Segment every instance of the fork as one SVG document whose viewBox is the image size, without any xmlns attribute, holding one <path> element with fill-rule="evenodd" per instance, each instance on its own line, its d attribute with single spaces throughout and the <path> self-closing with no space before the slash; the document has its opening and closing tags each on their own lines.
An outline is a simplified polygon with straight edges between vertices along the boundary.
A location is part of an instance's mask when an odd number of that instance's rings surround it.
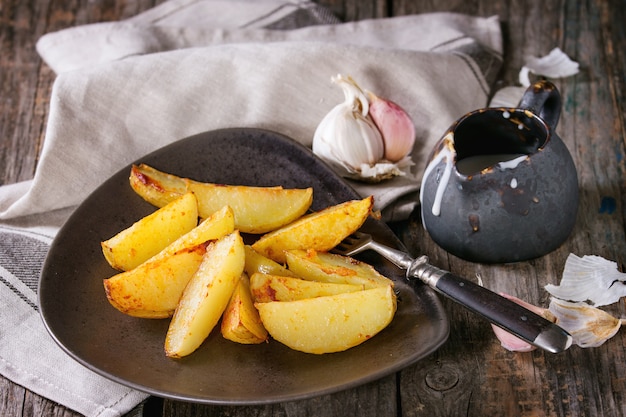
<svg viewBox="0 0 626 417">
<path fill-rule="evenodd" d="M 430 264 L 427 256 L 423 255 L 415 259 L 405 252 L 389 247 L 374 240 L 371 235 L 361 232 L 356 232 L 346 238 L 331 251 L 346 256 L 351 256 L 367 250 L 374 250 L 401 269 L 406 270 L 406 279 L 411 282 L 417 278 L 438 292 L 446 296 L 496 325 L 537 347 L 553 353 L 559 353 L 570 347 L 572 343 L 572 336 L 558 325 L 506 298 L 475 283 L 438 268 Z"/>
</svg>

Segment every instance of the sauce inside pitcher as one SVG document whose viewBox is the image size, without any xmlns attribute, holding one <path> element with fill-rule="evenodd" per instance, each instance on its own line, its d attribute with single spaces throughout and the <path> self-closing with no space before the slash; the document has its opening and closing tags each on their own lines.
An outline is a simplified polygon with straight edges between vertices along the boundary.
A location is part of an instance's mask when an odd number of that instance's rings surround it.
<svg viewBox="0 0 626 417">
<path fill-rule="evenodd" d="M 513 169 L 528 156 L 538 151 L 549 140 L 549 129 L 541 120 L 528 111 L 523 111 L 500 109 L 492 109 L 487 111 L 480 111 L 474 115 L 478 117 L 469 116 L 459 122 L 453 133 L 453 144 L 456 162 L 456 169 L 461 174 L 470 176 L 479 173 L 484 170 L 497 166 L 508 169 Z"/>
<path fill-rule="evenodd" d="M 516 168 L 517 164 L 524 160 L 527 156 L 526 154 L 514 153 L 512 154 L 505 154 L 479 155 L 467 157 L 456 162 L 456 168 L 459 173 L 465 175 L 472 175 L 477 174 L 484 170 L 498 165 L 503 168 L 508 169 Z"/>
</svg>

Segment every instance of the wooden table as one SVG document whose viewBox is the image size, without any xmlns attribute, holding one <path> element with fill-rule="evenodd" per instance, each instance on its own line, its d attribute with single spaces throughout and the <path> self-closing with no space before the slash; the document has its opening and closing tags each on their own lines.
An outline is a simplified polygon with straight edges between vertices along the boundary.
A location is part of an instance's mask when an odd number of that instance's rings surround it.
<svg viewBox="0 0 626 417">
<path fill-rule="evenodd" d="M 624 139 L 626 128 L 626 4 L 619 0 L 563 0 L 495 1 L 440 0 L 436 2 L 331 0 L 320 1 L 345 21 L 438 11 L 452 11 L 484 16 L 498 15 L 502 23 L 506 59 L 497 86 L 514 84 L 526 55 L 542 56 L 557 46 L 582 65 L 579 75 L 555 82 L 563 97 L 563 111 L 557 131 L 569 147 L 578 169 L 581 197 L 577 224 L 571 237 L 556 251 L 538 259 L 511 265 L 489 266 L 462 261 L 435 246 L 416 219 L 395 227 L 415 254 L 428 254 L 434 264 L 468 278 L 479 272 L 486 287 L 512 294 L 535 304 L 547 306 L 549 296 L 543 288 L 547 283 L 558 283 L 568 253 L 598 255 L 617 262 L 623 268 L 626 256 L 625 222 L 626 182 Z M 504 350 L 493 336 L 489 324 L 456 305 L 443 300 L 452 325 L 449 340 L 435 353 L 398 373 L 354 389 L 304 401 L 254 407 L 205 406 L 151 398 L 128 415 L 137 416 L 401 416 L 626 416 L 626 332 L 622 332 L 601 346 L 593 349 L 570 348 L 566 353 L 555 355 L 543 352 L 513 353 Z M 42 144 L 54 74 L 39 58 L 33 45 L 43 33 L 77 25 L 130 17 L 157 4 L 160 0 L 103 0 L 83 1 L 53 0 L 2 0 L 0 7 L 0 185 L 32 178 Z M 0 416 L 76 416 L 75 412 L 64 408 L 0 377 Z M 609 311 L 624 317 L 624 306 L 622 302 Z"/>
</svg>

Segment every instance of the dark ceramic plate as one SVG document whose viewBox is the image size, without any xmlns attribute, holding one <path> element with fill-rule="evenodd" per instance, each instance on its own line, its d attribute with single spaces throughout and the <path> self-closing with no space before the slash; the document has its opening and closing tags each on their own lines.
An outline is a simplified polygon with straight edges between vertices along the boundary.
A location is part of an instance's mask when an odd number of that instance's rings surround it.
<svg viewBox="0 0 626 417">
<path fill-rule="evenodd" d="M 435 293 L 423 284 L 413 288 L 405 283 L 402 272 L 376 255 L 369 252 L 360 257 L 397 282 L 399 293 L 398 310 L 393 322 L 383 331 L 367 342 L 341 353 L 316 355 L 294 351 L 275 341 L 259 345 L 241 345 L 225 340 L 216 329 L 196 352 L 180 361 L 165 358 L 163 346 L 169 320 L 151 320 L 128 317 L 111 307 L 105 296 L 101 280 L 116 274 L 105 261 L 100 250 L 100 243 L 155 209 L 135 194 L 128 185 L 129 166 L 102 184 L 73 214 L 58 234 L 50 250 L 40 278 L 39 295 L 40 309 L 45 325 L 58 344 L 72 357 L 90 369 L 115 381 L 157 396 L 200 403 L 225 404 L 258 404 L 296 400 L 339 391 L 375 380 L 408 366 L 438 348 L 447 338 L 449 327 L 444 311 Z M 258 129 L 227 129 L 200 134 L 174 143 L 138 160 L 167 172 L 209 182 L 263 186 L 314 187 L 313 210 L 360 197 L 306 148 L 282 135 Z M 369 219 L 365 226 L 377 239 L 397 247 L 402 245 L 385 224 Z"/>
</svg>

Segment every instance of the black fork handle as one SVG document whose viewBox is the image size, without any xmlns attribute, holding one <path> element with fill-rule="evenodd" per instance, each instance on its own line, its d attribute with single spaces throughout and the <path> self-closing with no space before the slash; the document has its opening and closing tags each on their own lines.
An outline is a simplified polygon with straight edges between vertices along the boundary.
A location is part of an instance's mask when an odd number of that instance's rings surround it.
<svg viewBox="0 0 626 417">
<path fill-rule="evenodd" d="M 407 278 L 416 277 L 441 293 L 500 327 L 533 345 L 553 353 L 559 353 L 570 347 L 572 343 L 572 336 L 559 326 L 543 317 L 508 299 L 475 283 L 430 265 L 422 259 L 418 259 L 407 271 Z"/>
</svg>

